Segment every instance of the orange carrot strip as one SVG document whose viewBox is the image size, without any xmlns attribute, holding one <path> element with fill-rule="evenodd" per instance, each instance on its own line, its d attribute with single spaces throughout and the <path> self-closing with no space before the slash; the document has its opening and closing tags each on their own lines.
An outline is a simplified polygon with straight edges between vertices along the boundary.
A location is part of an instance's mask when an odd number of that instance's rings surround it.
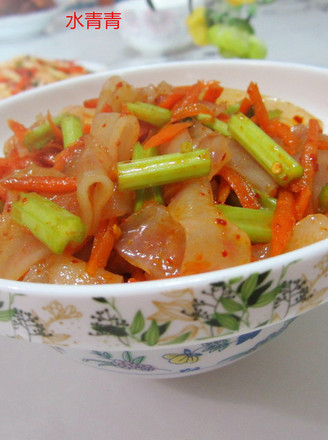
<svg viewBox="0 0 328 440">
<path fill-rule="evenodd" d="M 250 109 L 251 105 L 251 100 L 246 97 L 244 97 L 240 105 L 239 112 L 244 113 L 242 114 L 247 114 Z"/>
<path fill-rule="evenodd" d="M 156 104 L 163 108 L 170 109 L 179 101 L 185 96 L 185 92 L 180 89 L 176 88 L 175 87 L 172 92 L 165 96 Z"/>
<path fill-rule="evenodd" d="M 237 171 L 232 168 L 228 166 L 225 166 L 220 169 L 219 174 L 221 176 L 227 181 L 236 194 L 242 206 L 246 208 L 250 208 L 259 209 L 261 206 L 259 202 L 255 193 L 247 182 Z"/>
<path fill-rule="evenodd" d="M 226 201 L 228 197 L 231 190 L 231 188 L 228 182 L 221 176 L 220 181 L 217 192 L 217 199 L 218 203 L 224 204 Z"/>
<path fill-rule="evenodd" d="M 319 137 L 318 142 L 318 149 L 321 150 L 328 150 L 328 139 L 323 137 Z"/>
<path fill-rule="evenodd" d="M 193 103 L 182 107 L 178 107 L 177 109 L 172 110 L 171 122 L 173 122 L 197 115 L 198 114 L 203 113 L 207 114 L 211 114 L 211 110 L 205 105 L 201 103 Z"/>
<path fill-rule="evenodd" d="M 88 99 L 83 102 L 83 106 L 86 108 L 96 108 L 98 103 L 98 98 L 92 98 Z"/>
<path fill-rule="evenodd" d="M 5 179 L 1 181 L 1 185 L 5 188 L 10 190 L 21 191 L 31 191 L 41 193 L 52 193 L 61 194 L 68 193 L 76 191 L 77 186 L 75 177 L 66 177 L 44 176 L 24 176 L 26 177 L 16 178 L 13 177 Z"/>
<path fill-rule="evenodd" d="M 49 111 L 48 110 L 47 116 L 47 120 L 55 136 L 58 140 L 62 141 L 63 138 L 61 129 L 57 127 L 55 123 L 54 123 L 51 115 Z"/>
<path fill-rule="evenodd" d="M 266 131 L 269 126 L 270 122 L 269 116 L 262 99 L 262 97 L 257 84 L 253 82 L 251 82 L 248 87 L 247 91 L 249 95 L 251 103 L 253 106 L 257 121 L 260 127 L 265 131 Z"/>
<path fill-rule="evenodd" d="M 22 124 L 14 120 L 10 119 L 8 121 L 8 125 L 11 130 L 12 130 L 14 134 L 17 138 L 20 143 L 23 143 L 24 141 L 24 137 L 27 131 L 28 131 L 26 127 Z"/>
<path fill-rule="evenodd" d="M 272 227 L 271 254 L 273 256 L 280 255 L 284 250 L 291 236 L 296 222 L 295 213 L 295 201 L 292 193 L 285 189 L 281 188 L 278 196 L 277 203 L 273 218 Z"/>
<path fill-rule="evenodd" d="M 303 176 L 291 185 L 291 190 L 297 192 L 296 201 L 296 217 L 298 221 L 305 215 L 310 213 L 313 211 L 312 200 L 312 195 L 315 173 L 318 167 L 317 163 L 318 143 L 320 128 L 319 122 L 315 119 L 310 119 L 308 133 L 307 137 L 300 160 L 300 163 L 304 170 Z"/>
<path fill-rule="evenodd" d="M 95 276 L 98 269 L 104 269 L 106 265 L 114 245 L 116 239 L 119 235 L 119 229 L 116 222 L 116 219 L 112 220 L 107 219 L 100 222 L 98 230 L 95 235 L 91 252 L 89 259 L 87 263 L 87 273 L 91 276 Z"/>
<path fill-rule="evenodd" d="M 202 100 L 210 102 L 215 103 L 218 98 L 222 93 L 224 89 L 223 88 L 217 81 L 210 81 L 204 84 L 205 87 L 203 93 L 201 94 L 201 98 Z"/>
<path fill-rule="evenodd" d="M 296 136 L 288 125 L 276 119 L 270 121 L 267 131 L 270 136 L 276 136 L 280 138 L 283 142 L 285 146 L 286 151 L 292 155 L 296 153 L 297 149 L 298 140 Z"/>
<path fill-rule="evenodd" d="M 178 123 L 170 123 L 164 126 L 155 134 L 145 141 L 144 148 L 147 149 L 157 146 L 170 141 L 182 131 L 192 125 L 192 122 L 182 122 Z"/>
<path fill-rule="evenodd" d="M 197 82 L 191 86 L 187 88 L 186 87 L 186 92 L 182 99 L 175 104 L 172 109 L 172 111 L 176 111 L 181 107 L 185 107 L 190 104 L 194 104 L 198 102 L 199 100 L 199 96 L 204 86 L 201 82 Z"/>
</svg>

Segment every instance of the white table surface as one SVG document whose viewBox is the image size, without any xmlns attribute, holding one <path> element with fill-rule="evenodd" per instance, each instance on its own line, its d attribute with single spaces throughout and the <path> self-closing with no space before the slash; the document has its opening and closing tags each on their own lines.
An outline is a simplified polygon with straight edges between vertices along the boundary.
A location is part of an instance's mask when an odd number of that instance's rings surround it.
<svg viewBox="0 0 328 440">
<path fill-rule="evenodd" d="M 173 439 L 182 440 L 311 440 L 328 440 L 328 304 L 299 317 L 284 333 L 257 352 L 239 362 L 213 372 L 181 379 L 153 380 L 108 373 L 70 361 L 44 346 L 0 338 L 0 436 L 1 440 L 124 440 L 128 439 L 155 440 Z M 306 7 L 306 0 L 278 0 L 277 5 L 264 7 L 254 22 L 258 34 L 267 42 L 269 49 L 268 59 L 316 65 L 328 68 L 328 8 Z M 70 58 L 103 64 L 110 68 L 162 61 L 164 57 L 144 58 L 124 45 L 120 31 L 84 30 L 73 31 L 66 28 L 67 19 L 59 17 L 52 31 L 44 35 L 22 41 L 0 43 L 0 61 L 25 53 L 52 58 Z M 189 51 L 169 58 L 174 59 L 202 58 L 214 56 L 211 49 Z M 328 90 L 322 97 L 328 101 Z M 327 2 L 315 0 L 324 6 Z"/>
</svg>

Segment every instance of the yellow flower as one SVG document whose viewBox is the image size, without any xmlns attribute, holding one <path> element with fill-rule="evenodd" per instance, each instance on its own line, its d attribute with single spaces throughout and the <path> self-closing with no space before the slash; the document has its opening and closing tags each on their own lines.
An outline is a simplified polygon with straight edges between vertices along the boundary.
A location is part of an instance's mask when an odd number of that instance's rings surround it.
<svg viewBox="0 0 328 440">
<path fill-rule="evenodd" d="M 200 45 L 208 45 L 207 32 L 208 28 L 205 15 L 206 9 L 205 7 L 199 7 L 194 9 L 192 13 L 187 17 L 186 22 L 187 27 L 190 34 L 195 44 Z"/>
<path fill-rule="evenodd" d="M 257 0 L 226 0 L 226 2 L 233 6 L 239 6 L 245 4 L 250 4 L 255 2 Z"/>
</svg>

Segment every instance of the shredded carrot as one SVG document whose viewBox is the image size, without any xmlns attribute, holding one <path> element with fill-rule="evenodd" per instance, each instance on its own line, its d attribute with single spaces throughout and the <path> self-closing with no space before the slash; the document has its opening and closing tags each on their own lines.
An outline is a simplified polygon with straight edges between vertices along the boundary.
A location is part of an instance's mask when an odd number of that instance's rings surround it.
<svg viewBox="0 0 328 440">
<path fill-rule="evenodd" d="M 182 99 L 176 102 L 176 104 L 172 107 L 172 111 L 177 111 L 181 107 L 185 107 L 190 104 L 195 104 L 199 102 L 199 96 L 204 86 L 204 84 L 200 82 L 198 82 L 193 85 L 185 89 L 185 93 Z"/>
<path fill-rule="evenodd" d="M 8 125 L 11 130 L 12 130 L 14 134 L 17 138 L 20 143 L 23 143 L 24 141 L 24 137 L 27 131 L 28 131 L 26 127 L 22 124 L 14 120 L 10 119 L 8 121 Z"/>
<path fill-rule="evenodd" d="M 173 110 L 172 111 L 171 121 L 173 122 L 184 119 L 186 118 L 195 116 L 201 113 L 209 114 L 213 114 L 212 113 L 208 106 L 205 105 L 201 103 L 191 103 Z"/>
<path fill-rule="evenodd" d="M 181 122 L 179 123 L 171 123 L 167 124 L 161 128 L 158 132 L 145 141 L 144 148 L 147 149 L 163 144 L 170 141 L 181 132 L 192 125 L 192 122 Z"/>
<path fill-rule="evenodd" d="M 84 142 L 82 138 L 80 138 L 75 142 L 67 147 L 67 148 L 62 150 L 61 152 L 57 154 L 54 160 L 53 167 L 55 169 L 61 171 L 65 166 L 65 165 L 72 157 L 77 151 L 82 149 L 84 146 Z"/>
<path fill-rule="evenodd" d="M 51 115 L 49 111 L 48 110 L 47 116 L 47 120 L 50 126 L 52 131 L 53 131 L 54 135 L 58 140 L 62 141 L 63 138 L 61 129 L 57 127 L 55 123 L 54 123 Z"/>
<path fill-rule="evenodd" d="M 89 259 L 87 263 L 87 273 L 91 276 L 95 276 L 98 269 L 104 269 L 106 265 L 112 250 L 116 239 L 119 235 L 119 229 L 117 225 L 117 220 L 113 219 L 109 220 L 107 219 L 100 222 L 98 230 L 95 235 L 91 252 Z"/>
<path fill-rule="evenodd" d="M 174 88 L 172 92 L 167 95 L 166 95 L 156 104 L 163 108 L 170 109 L 179 101 L 185 96 L 185 92 L 182 90 L 178 88 Z"/>
<path fill-rule="evenodd" d="M 1 185 L 5 188 L 10 190 L 19 191 L 30 191 L 40 193 L 52 193 L 61 194 L 68 193 L 76 191 L 77 186 L 75 177 L 68 177 L 46 176 L 34 176 L 31 175 L 19 178 L 13 177 L 8 178 L 1 181 Z"/>
<path fill-rule="evenodd" d="M 203 91 L 201 94 L 201 100 L 207 101 L 210 102 L 215 103 L 216 101 L 222 93 L 224 89 L 223 88 L 217 81 L 210 81 L 206 83 L 205 82 Z"/>
<path fill-rule="evenodd" d="M 262 129 L 266 131 L 269 126 L 270 122 L 269 116 L 265 106 L 263 102 L 262 97 L 257 84 L 253 82 L 251 82 L 248 87 L 247 91 L 252 105 L 253 106 L 257 122 Z"/>
<path fill-rule="evenodd" d="M 82 128 L 83 132 L 83 134 L 89 134 L 91 130 L 91 124 L 87 123 L 85 123 Z"/>
<path fill-rule="evenodd" d="M 270 136 L 276 136 L 283 141 L 285 150 L 291 155 L 295 154 L 297 152 L 297 148 L 298 140 L 296 136 L 288 125 L 276 119 L 272 119 L 274 120 L 270 120 L 269 127 L 268 125 L 267 131 Z"/>
<path fill-rule="evenodd" d="M 324 137 L 320 136 L 322 137 L 319 137 L 318 142 L 318 149 L 321 150 L 328 150 L 328 138 Z"/>
<path fill-rule="evenodd" d="M 251 82 L 247 90 L 250 98 L 251 103 L 254 109 L 256 122 L 269 136 L 274 137 L 276 136 L 282 140 L 284 144 L 286 151 L 290 154 L 294 154 L 296 151 L 297 142 L 297 138 L 291 130 L 291 127 L 276 119 L 270 120 L 269 115 L 264 104 L 260 91 L 256 83 Z"/>
<path fill-rule="evenodd" d="M 83 102 L 83 106 L 86 108 L 96 108 L 98 103 L 98 98 L 92 98 L 88 99 Z"/>
<path fill-rule="evenodd" d="M 101 110 L 102 113 L 111 113 L 113 110 L 110 104 L 106 103 L 105 103 Z"/>
<path fill-rule="evenodd" d="M 234 169 L 228 166 L 225 166 L 220 169 L 219 174 L 221 176 L 227 181 L 236 194 L 242 206 L 246 208 L 250 208 L 259 209 L 261 206 L 256 194 L 244 178 Z"/>
<path fill-rule="evenodd" d="M 284 250 L 288 242 L 291 237 L 296 221 L 295 214 L 295 201 L 292 193 L 288 189 L 281 188 L 278 196 L 277 203 L 273 218 L 272 225 L 271 255 L 273 256 L 280 255 Z"/>
<path fill-rule="evenodd" d="M 299 179 L 291 184 L 291 190 L 297 193 L 296 198 L 296 217 L 299 221 L 303 216 L 313 212 L 313 203 L 312 196 L 315 174 L 318 168 L 317 162 L 318 146 L 318 141 L 320 130 L 319 122 L 315 119 L 310 119 L 308 133 L 307 137 L 300 160 L 300 163 L 304 171 L 303 176 Z"/>
<path fill-rule="evenodd" d="M 220 181 L 217 192 L 217 199 L 218 203 L 224 204 L 226 201 L 230 193 L 231 189 L 231 188 L 228 182 L 221 176 Z"/>
<path fill-rule="evenodd" d="M 241 102 L 239 109 L 239 113 L 240 112 L 246 115 L 249 111 L 251 107 L 251 100 L 246 97 L 244 97 Z"/>
</svg>

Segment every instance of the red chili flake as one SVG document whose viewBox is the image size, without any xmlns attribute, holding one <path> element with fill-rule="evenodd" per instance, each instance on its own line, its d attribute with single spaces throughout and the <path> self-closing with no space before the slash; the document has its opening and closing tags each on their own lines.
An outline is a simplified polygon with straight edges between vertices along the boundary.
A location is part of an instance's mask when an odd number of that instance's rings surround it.
<svg viewBox="0 0 328 440">
<path fill-rule="evenodd" d="M 80 261 L 76 259 L 71 259 L 71 263 L 77 263 Z"/>
<path fill-rule="evenodd" d="M 237 234 L 236 237 L 237 240 L 240 240 L 241 237 L 240 234 Z"/>
<path fill-rule="evenodd" d="M 122 82 L 118 82 L 116 86 L 116 88 L 120 88 L 123 87 L 123 82 L 121 81 Z"/>
<path fill-rule="evenodd" d="M 300 115 L 295 115 L 293 118 L 295 122 L 298 122 L 296 123 L 301 124 L 303 121 L 303 117 L 299 116 Z"/>
<path fill-rule="evenodd" d="M 222 256 L 225 257 L 229 256 L 228 255 L 228 252 L 225 250 L 222 251 Z"/>
<path fill-rule="evenodd" d="M 221 161 L 224 161 L 226 158 L 226 153 L 224 153 L 221 159 Z"/>
<path fill-rule="evenodd" d="M 214 221 L 218 224 L 225 225 L 227 225 L 227 221 L 223 219 L 219 218 L 218 218 Z"/>
</svg>

